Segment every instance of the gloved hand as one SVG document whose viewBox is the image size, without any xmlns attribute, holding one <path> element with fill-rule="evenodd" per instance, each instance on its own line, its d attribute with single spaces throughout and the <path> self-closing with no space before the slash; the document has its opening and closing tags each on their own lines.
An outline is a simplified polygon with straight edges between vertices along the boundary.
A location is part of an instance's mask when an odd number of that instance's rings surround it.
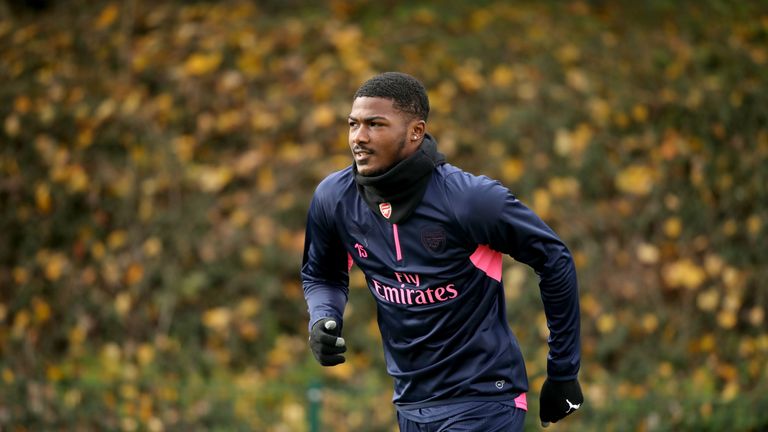
<svg viewBox="0 0 768 432">
<path fill-rule="evenodd" d="M 560 381 L 554 381 L 547 378 L 542 387 L 540 395 L 540 419 L 543 427 L 547 427 L 550 423 L 555 423 L 566 416 L 571 414 L 580 408 L 584 401 L 583 396 L 578 380 Z"/>
<path fill-rule="evenodd" d="M 340 335 L 341 329 L 337 324 L 336 320 L 332 318 L 323 318 L 315 323 L 310 330 L 309 343 L 312 352 L 317 361 L 324 366 L 333 366 L 344 362 L 345 358 L 341 354 L 346 351 L 345 340 Z"/>
</svg>

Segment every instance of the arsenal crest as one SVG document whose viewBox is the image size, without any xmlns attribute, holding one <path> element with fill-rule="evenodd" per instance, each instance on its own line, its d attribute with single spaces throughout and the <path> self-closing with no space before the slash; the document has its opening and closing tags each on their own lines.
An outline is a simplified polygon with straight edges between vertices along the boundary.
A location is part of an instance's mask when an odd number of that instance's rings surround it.
<svg viewBox="0 0 768 432">
<path fill-rule="evenodd" d="M 382 215 L 383 216 L 387 219 L 389 219 L 391 215 L 392 209 L 392 207 L 390 203 L 385 202 L 379 204 L 379 208 Z"/>
<path fill-rule="evenodd" d="M 434 253 L 438 253 L 443 251 L 446 245 L 446 232 L 440 227 L 429 227 L 421 230 L 421 241 L 424 247 Z"/>
</svg>

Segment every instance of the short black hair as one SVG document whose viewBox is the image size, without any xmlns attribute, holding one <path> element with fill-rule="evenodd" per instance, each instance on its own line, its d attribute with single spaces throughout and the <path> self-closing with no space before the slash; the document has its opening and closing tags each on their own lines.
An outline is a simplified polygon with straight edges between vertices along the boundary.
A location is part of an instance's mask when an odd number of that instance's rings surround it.
<svg viewBox="0 0 768 432">
<path fill-rule="evenodd" d="M 429 102 L 426 90 L 422 83 L 414 77 L 404 73 L 398 72 L 385 72 L 372 77 L 361 85 L 354 95 L 354 99 L 361 97 L 373 97 L 384 98 L 392 100 L 395 108 L 401 111 L 412 115 L 422 120 L 426 121 L 429 113 Z"/>
</svg>

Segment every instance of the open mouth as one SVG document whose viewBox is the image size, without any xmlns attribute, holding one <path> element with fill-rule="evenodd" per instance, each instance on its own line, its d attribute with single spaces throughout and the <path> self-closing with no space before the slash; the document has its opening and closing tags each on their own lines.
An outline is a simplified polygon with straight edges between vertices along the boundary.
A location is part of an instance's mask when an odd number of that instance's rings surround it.
<svg viewBox="0 0 768 432">
<path fill-rule="evenodd" d="M 353 152 L 354 158 L 357 160 L 362 160 L 367 158 L 374 153 L 368 150 L 358 149 L 354 149 Z"/>
</svg>

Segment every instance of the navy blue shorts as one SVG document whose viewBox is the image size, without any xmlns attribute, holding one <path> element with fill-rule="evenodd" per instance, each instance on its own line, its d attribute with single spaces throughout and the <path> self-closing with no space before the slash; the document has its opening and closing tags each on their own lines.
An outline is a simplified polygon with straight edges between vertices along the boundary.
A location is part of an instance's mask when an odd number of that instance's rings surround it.
<svg viewBox="0 0 768 432">
<path fill-rule="evenodd" d="M 471 408 L 444 419 L 436 420 L 417 421 L 411 414 L 407 417 L 399 412 L 397 413 L 399 427 L 401 432 L 522 432 L 526 413 L 525 409 L 517 408 L 513 402 L 493 402 L 489 401 L 481 404 L 476 404 Z"/>
</svg>

